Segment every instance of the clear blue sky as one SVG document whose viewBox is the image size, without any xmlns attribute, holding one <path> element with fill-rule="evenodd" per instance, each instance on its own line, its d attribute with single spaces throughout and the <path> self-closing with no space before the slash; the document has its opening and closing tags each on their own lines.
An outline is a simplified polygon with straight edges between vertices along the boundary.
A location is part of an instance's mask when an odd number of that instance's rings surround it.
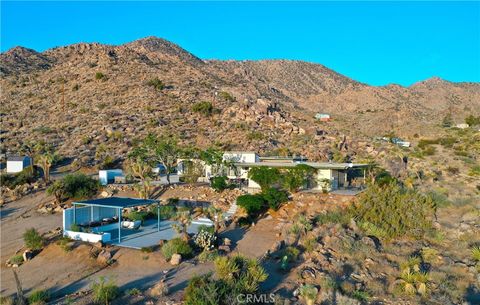
<svg viewBox="0 0 480 305">
<path fill-rule="evenodd" d="M 406 85 L 434 76 L 453 81 L 480 81 L 480 2 L 306 2 L 302 3 L 242 2 L 88 2 L 1 2 L 1 52 L 18 45 L 41 51 L 52 47 L 81 42 L 98 42 L 112 44 L 120 44 L 148 36 L 158 36 L 174 42 L 201 58 L 208 59 L 296 59 L 319 63 L 356 80 L 375 85 L 394 83 Z"/>
</svg>

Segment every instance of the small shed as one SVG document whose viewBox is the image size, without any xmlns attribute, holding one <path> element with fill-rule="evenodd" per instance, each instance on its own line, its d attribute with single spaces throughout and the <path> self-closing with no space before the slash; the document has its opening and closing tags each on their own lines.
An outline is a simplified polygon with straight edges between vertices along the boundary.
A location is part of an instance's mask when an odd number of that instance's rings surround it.
<svg viewBox="0 0 480 305">
<path fill-rule="evenodd" d="M 6 169 L 7 167 L 7 173 L 17 173 L 21 172 L 25 169 L 32 165 L 31 158 L 27 156 L 12 156 L 7 158 L 7 164 Z"/>
<path fill-rule="evenodd" d="M 99 181 L 101 185 L 105 185 L 110 184 L 115 182 L 115 178 L 117 177 L 121 177 L 123 176 L 123 172 L 122 169 L 110 169 L 106 170 L 100 170 L 99 173 Z"/>
<path fill-rule="evenodd" d="M 465 129 L 469 128 L 469 124 L 464 123 L 460 123 L 455 126 L 460 129 Z"/>
<path fill-rule="evenodd" d="M 322 113 L 317 113 L 316 115 L 315 113 L 315 118 L 318 120 L 326 122 L 326 121 L 330 121 L 331 119 L 331 118 L 330 114 Z"/>
</svg>

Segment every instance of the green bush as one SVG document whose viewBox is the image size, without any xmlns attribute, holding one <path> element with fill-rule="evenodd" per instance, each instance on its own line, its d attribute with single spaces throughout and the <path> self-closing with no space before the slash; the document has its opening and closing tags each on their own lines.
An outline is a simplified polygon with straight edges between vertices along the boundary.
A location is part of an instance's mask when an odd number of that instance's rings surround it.
<svg viewBox="0 0 480 305">
<path fill-rule="evenodd" d="M 32 174 L 31 170 L 27 168 L 28 169 L 24 169 L 22 172 L 15 174 L 1 174 L 0 177 L 0 185 L 2 185 L 6 186 L 10 189 L 15 189 L 17 186 L 35 182 L 38 177 L 37 178 L 36 172 Z"/>
<path fill-rule="evenodd" d="M 348 213 L 347 211 L 337 210 L 333 211 L 328 211 L 324 214 L 320 214 L 316 216 L 315 221 L 318 225 L 330 224 L 331 223 L 338 224 L 342 224 L 342 225 L 346 224 L 350 221 L 351 217 Z"/>
<path fill-rule="evenodd" d="M 235 297 L 234 293 L 231 286 L 226 283 L 226 282 L 214 279 L 211 273 L 201 276 L 195 276 L 190 280 L 186 289 L 185 288 L 184 305 L 209 305 L 226 304 L 227 296 Z"/>
<path fill-rule="evenodd" d="M 162 81 L 157 77 L 156 77 L 148 81 L 147 85 L 154 87 L 155 89 L 160 91 L 164 89 L 165 86 L 164 85 Z"/>
<path fill-rule="evenodd" d="M 211 179 L 211 186 L 215 191 L 220 192 L 228 188 L 227 179 L 227 177 L 225 176 L 216 176 Z"/>
<path fill-rule="evenodd" d="M 383 232 L 382 236 L 376 237 L 388 239 L 404 236 L 410 236 L 420 238 L 428 231 L 432 229 L 432 218 L 434 214 L 436 206 L 432 198 L 421 194 L 414 190 L 403 189 L 396 184 L 392 183 L 384 186 L 370 185 L 359 197 L 358 205 L 351 209 L 356 220 L 362 225 L 362 223 L 372 228 L 376 228 L 378 232 Z"/>
<path fill-rule="evenodd" d="M 379 185 L 380 186 L 388 185 L 397 181 L 394 177 L 392 177 L 390 173 L 387 171 L 384 170 L 380 172 L 375 176 L 375 184 Z"/>
<path fill-rule="evenodd" d="M 33 228 L 26 230 L 24 234 L 23 233 L 23 237 L 26 247 L 32 250 L 38 250 L 42 249 L 44 245 L 44 241 L 43 237 L 39 234 L 37 230 Z"/>
<path fill-rule="evenodd" d="M 50 295 L 48 291 L 42 290 L 34 290 L 28 297 L 28 303 L 31 304 L 40 304 L 48 302 L 49 298 L 50 300 Z"/>
<path fill-rule="evenodd" d="M 214 226 L 200 225 L 198 227 L 198 232 L 205 231 L 206 231 L 213 234 L 215 230 Z"/>
<path fill-rule="evenodd" d="M 473 166 L 470 170 L 468 174 L 468 175 L 473 176 L 480 176 L 480 165 L 475 165 L 477 166 Z"/>
<path fill-rule="evenodd" d="M 96 72 L 95 77 L 95 79 L 100 80 L 105 79 L 105 75 L 101 72 Z"/>
<path fill-rule="evenodd" d="M 237 205 L 238 205 L 245 209 L 246 212 L 250 215 L 255 215 L 259 214 L 262 210 L 264 210 L 265 205 L 265 201 L 262 195 L 260 194 L 250 195 L 252 194 L 244 194 L 246 195 L 242 195 L 237 198 Z"/>
<path fill-rule="evenodd" d="M 291 192 L 297 192 L 299 189 L 307 184 L 308 180 L 312 175 L 315 169 L 307 165 L 303 164 L 300 164 L 295 167 L 284 171 L 281 178 L 283 186 Z"/>
<path fill-rule="evenodd" d="M 69 252 L 73 249 L 72 248 L 70 245 L 71 239 L 67 237 L 62 237 L 56 242 L 63 251 L 64 249 L 64 252 Z"/>
<path fill-rule="evenodd" d="M 118 297 L 120 293 L 119 287 L 115 283 L 115 281 L 111 278 L 107 281 L 106 277 L 101 277 L 96 281 L 91 284 L 91 288 L 93 293 L 93 298 L 96 303 L 103 304 L 107 304 L 111 301 Z"/>
<path fill-rule="evenodd" d="M 195 112 L 200 113 L 206 116 L 209 116 L 213 113 L 214 109 L 212 103 L 207 101 L 202 101 L 197 103 L 192 106 L 192 111 Z"/>
<path fill-rule="evenodd" d="M 180 238 L 175 238 L 171 240 L 170 240 L 165 244 L 162 246 L 161 251 L 166 260 L 170 260 L 174 253 L 175 254 L 179 254 L 183 257 L 181 258 L 186 258 L 191 257 L 193 253 L 193 249 L 191 247 L 187 242 Z"/>
<path fill-rule="evenodd" d="M 285 191 L 279 190 L 275 188 L 269 188 L 264 193 L 263 191 L 262 196 L 267 203 L 270 208 L 276 211 L 280 208 L 281 204 L 287 201 L 288 201 L 288 195 Z"/>
<path fill-rule="evenodd" d="M 66 175 L 62 180 L 56 180 L 47 190 L 48 195 L 55 195 L 56 198 L 60 200 L 73 199 L 81 199 L 93 197 L 98 191 L 100 187 L 99 182 L 92 178 L 84 174 L 80 173 Z"/>
<path fill-rule="evenodd" d="M 77 232 L 81 232 L 81 228 L 78 224 L 74 223 L 72 225 L 71 223 L 70 230 L 70 231 Z"/>
<path fill-rule="evenodd" d="M 177 208 L 175 206 L 171 205 L 161 205 L 159 208 L 160 215 L 160 219 L 163 220 L 170 219 L 174 217 L 175 217 Z M 157 206 L 152 204 L 149 208 L 149 212 L 154 218 L 158 218 L 157 211 Z"/>
<path fill-rule="evenodd" d="M 268 189 L 281 179 L 281 175 L 277 168 L 272 168 L 261 166 L 257 167 L 254 167 L 250 169 L 248 173 L 248 177 L 258 184 L 261 188 L 263 192 Z"/>
<path fill-rule="evenodd" d="M 142 223 L 148 218 L 149 214 L 148 212 L 142 211 L 133 211 L 125 215 L 125 219 L 126 218 L 132 221 L 141 221 Z"/>
<path fill-rule="evenodd" d="M 23 255 L 19 254 L 17 255 L 15 255 L 10 258 L 9 261 L 11 264 L 15 264 L 19 265 L 23 263 L 24 262 Z"/>
</svg>

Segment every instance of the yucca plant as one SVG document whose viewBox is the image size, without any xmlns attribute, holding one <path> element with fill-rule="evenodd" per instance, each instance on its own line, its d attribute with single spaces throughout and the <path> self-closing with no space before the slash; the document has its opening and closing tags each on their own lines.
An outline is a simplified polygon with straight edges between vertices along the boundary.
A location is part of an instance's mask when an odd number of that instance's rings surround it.
<svg viewBox="0 0 480 305">
<path fill-rule="evenodd" d="M 425 272 L 419 272 L 415 274 L 415 279 L 417 292 L 421 295 L 424 296 L 427 294 L 427 286 L 429 279 L 428 274 Z"/>
<path fill-rule="evenodd" d="M 476 245 L 478 246 L 473 246 L 471 250 L 471 255 L 473 260 L 477 262 L 480 262 L 480 246 Z"/>
<path fill-rule="evenodd" d="M 410 269 L 406 269 L 401 272 L 400 278 L 399 280 L 403 290 L 406 294 L 412 295 L 416 293 L 415 283 L 416 279 L 416 275 Z"/>
<path fill-rule="evenodd" d="M 317 297 L 318 293 L 318 289 L 314 286 L 309 284 L 304 284 L 306 285 L 302 285 L 299 289 L 299 293 L 305 300 L 307 305 L 313 305 Z"/>
</svg>

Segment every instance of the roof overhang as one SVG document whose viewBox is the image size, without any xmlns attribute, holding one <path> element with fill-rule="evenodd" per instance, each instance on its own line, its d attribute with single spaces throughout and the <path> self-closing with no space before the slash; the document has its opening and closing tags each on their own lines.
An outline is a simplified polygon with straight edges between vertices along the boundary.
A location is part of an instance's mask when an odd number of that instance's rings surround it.
<svg viewBox="0 0 480 305">
<path fill-rule="evenodd" d="M 150 199 L 146 199 L 123 197 L 109 197 L 105 198 L 92 199 L 81 201 L 72 202 L 73 205 L 91 206 L 111 208 L 119 209 L 122 208 L 130 208 L 140 206 L 156 204 L 160 201 Z"/>
</svg>

